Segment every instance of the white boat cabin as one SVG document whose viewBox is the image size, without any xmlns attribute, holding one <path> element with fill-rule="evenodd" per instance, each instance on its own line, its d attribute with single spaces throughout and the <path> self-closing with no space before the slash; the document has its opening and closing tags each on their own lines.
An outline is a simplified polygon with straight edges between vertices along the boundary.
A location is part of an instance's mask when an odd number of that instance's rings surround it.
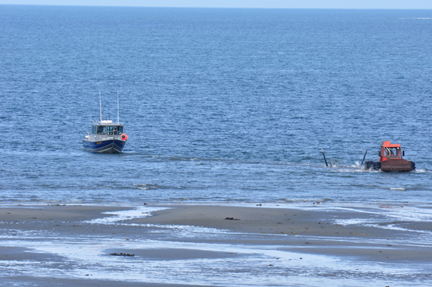
<svg viewBox="0 0 432 287">
<path fill-rule="evenodd" d="M 104 120 L 102 121 L 97 123 L 93 123 L 92 126 L 91 134 L 94 135 L 121 135 L 123 132 L 123 125 L 119 124 L 112 124 L 112 120 Z"/>
<path fill-rule="evenodd" d="M 113 124 L 111 120 L 103 120 L 101 121 L 92 123 L 91 133 L 86 136 L 85 137 L 86 140 L 91 141 L 98 141 L 110 139 L 120 140 L 123 133 L 123 125 L 118 123 Z"/>
</svg>

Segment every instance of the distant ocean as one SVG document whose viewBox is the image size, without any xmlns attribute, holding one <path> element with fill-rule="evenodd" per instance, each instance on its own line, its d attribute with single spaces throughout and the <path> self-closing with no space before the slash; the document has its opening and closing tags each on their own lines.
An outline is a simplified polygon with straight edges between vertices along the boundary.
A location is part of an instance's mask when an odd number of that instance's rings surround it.
<svg viewBox="0 0 432 287">
<path fill-rule="evenodd" d="M 0 152 L 0 203 L 55 202 L 76 203 L 219 202 L 260 203 L 345 202 L 404 202 L 425 204 L 432 202 L 432 76 L 432 10 L 318 10 L 125 8 L 1 5 L 0 10 L 0 129 L 2 133 Z M 117 92 L 120 98 L 120 118 L 129 139 L 122 155 L 93 154 L 83 151 L 81 140 L 90 130 L 91 121 L 99 116 L 99 94 L 101 92 L 104 118 L 117 119 Z M 408 173 L 388 173 L 361 170 L 360 163 L 367 148 L 367 160 L 377 160 L 380 143 L 385 140 L 402 144 L 407 159 L 416 162 L 417 171 Z M 325 168 L 321 148 L 327 157 L 342 162 L 339 168 Z"/>
</svg>

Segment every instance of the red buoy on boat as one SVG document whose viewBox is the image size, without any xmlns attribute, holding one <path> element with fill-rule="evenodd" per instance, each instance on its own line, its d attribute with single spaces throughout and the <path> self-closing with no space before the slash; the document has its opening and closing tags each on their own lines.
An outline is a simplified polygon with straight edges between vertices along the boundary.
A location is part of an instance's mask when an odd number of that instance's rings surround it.
<svg viewBox="0 0 432 287">
<path fill-rule="evenodd" d="M 121 139 L 125 141 L 129 138 L 128 137 L 124 132 L 121 136 Z"/>
</svg>

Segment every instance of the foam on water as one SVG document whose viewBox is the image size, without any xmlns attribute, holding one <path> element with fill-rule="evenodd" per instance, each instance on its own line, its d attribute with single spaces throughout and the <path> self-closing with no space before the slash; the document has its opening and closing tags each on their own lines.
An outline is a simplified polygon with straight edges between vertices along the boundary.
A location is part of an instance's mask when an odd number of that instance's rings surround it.
<svg viewBox="0 0 432 287">
<path fill-rule="evenodd" d="M 101 214 L 113 215 L 115 216 L 93 219 L 85 222 L 85 223 L 96 224 L 109 224 L 107 225 L 117 224 L 120 222 L 133 219 L 145 217 L 150 216 L 152 212 L 168 209 L 164 207 L 154 207 L 140 206 L 131 210 L 126 210 L 111 212 L 105 212 Z"/>
<path fill-rule="evenodd" d="M 406 191 L 407 189 L 408 188 L 398 187 L 394 187 L 390 188 L 390 190 L 401 191 Z"/>
<path fill-rule="evenodd" d="M 411 172 L 418 173 L 431 173 L 431 171 L 426 169 L 419 169 L 417 168 L 413 171 Z"/>
</svg>

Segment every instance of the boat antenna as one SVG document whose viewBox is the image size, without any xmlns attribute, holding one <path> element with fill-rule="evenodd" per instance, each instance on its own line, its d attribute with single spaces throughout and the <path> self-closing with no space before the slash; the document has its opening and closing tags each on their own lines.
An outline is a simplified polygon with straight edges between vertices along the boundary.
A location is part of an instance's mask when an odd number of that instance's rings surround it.
<svg viewBox="0 0 432 287">
<path fill-rule="evenodd" d="M 101 94 L 99 91 L 100 99 L 100 121 L 102 121 L 102 114 L 101 99 Z"/>
<path fill-rule="evenodd" d="M 117 90 L 117 122 L 119 125 L 119 95 Z"/>
</svg>

